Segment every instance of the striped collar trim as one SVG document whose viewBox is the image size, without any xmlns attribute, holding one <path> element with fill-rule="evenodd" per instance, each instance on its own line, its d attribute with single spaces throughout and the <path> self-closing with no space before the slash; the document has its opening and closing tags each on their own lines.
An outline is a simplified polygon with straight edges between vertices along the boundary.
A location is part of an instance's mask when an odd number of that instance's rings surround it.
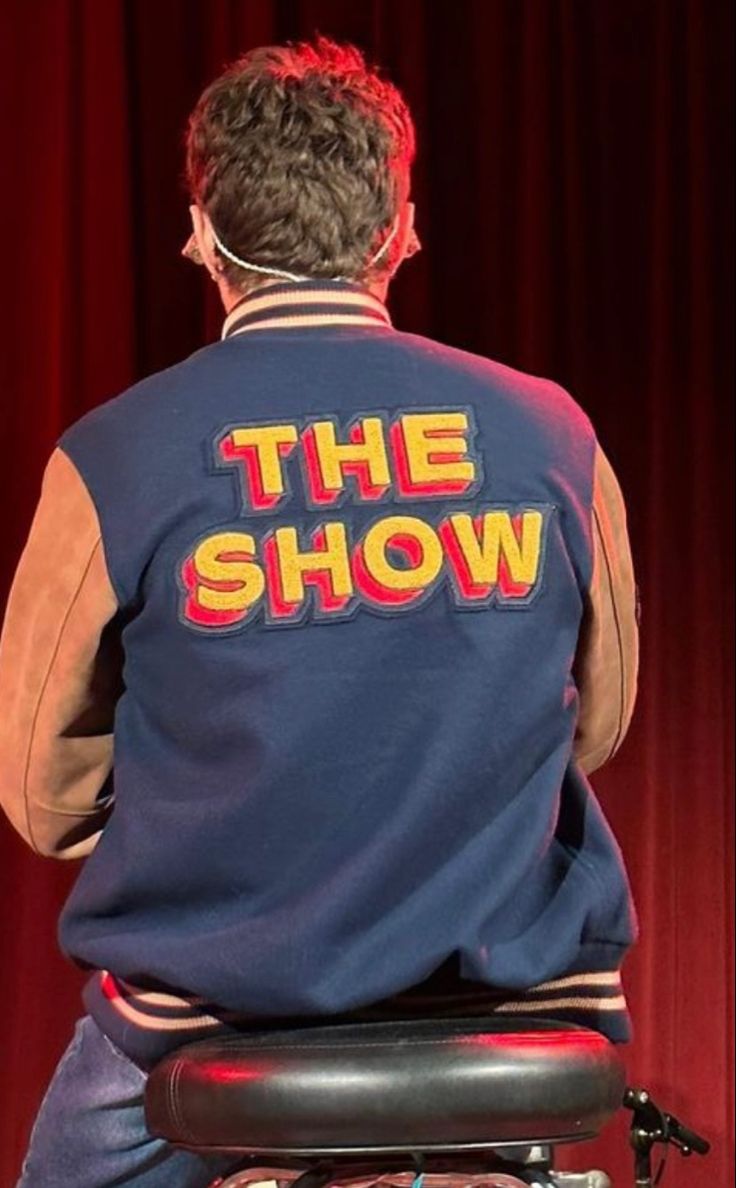
<svg viewBox="0 0 736 1188">
<path fill-rule="evenodd" d="M 350 282 L 308 281 L 270 284 L 241 299 L 228 315 L 222 329 L 222 339 L 256 330 L 271 330 L 285 328 L 327 327 L 337 325 L 348 325 L 378 328 L 392 327 L 390 317 L 384 304 L 366 289 Z"/>
</svg>

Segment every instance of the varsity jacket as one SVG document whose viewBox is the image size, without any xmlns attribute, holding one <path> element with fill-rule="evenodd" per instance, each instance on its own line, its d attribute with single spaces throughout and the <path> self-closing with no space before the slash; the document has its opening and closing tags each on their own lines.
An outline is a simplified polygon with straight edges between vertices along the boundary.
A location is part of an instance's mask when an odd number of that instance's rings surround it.
<svg viewBox="0 0 736 1188">
<path fill-rule="evenodd" d="M 618 1042 L 631 1035 L 620 967 L 637 929 L 622 856 L 586 777 L 619 747 L 632 716 L 637 668 L 635 593 L 622 494 L 585 413 L 555 384 L 393 328 L 384 305 L 357 284 L 304 282 L 263 286 L 230 311 L 220 340 L 86 414 L 62 434 L 46 468 L 39 504 L 11 591 L 0 644 L 0 798 L 11 823 L 40 855 L 85 860 L 59 921 L 61 949 L 90 975 L 84 1002 L 110 1038 L 143 1067 L 190 1038 L 278 1022 L 439 1011 L 545 1015 L 594 1026 Z"/>
</svg>

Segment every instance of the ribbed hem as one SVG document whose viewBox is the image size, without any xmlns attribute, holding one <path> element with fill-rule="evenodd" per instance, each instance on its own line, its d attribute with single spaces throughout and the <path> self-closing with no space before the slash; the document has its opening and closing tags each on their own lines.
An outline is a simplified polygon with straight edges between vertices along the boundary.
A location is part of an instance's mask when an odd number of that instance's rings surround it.
<svg viewBox="0 0 736 1188">
<path fill-rule="evenodd" d="M 599 1031 L 615 1044 L 628 1043 L 632 1037 L 631 1020 L 621 982 L 620 968 L 579 970 L 522 991 L 510 992 L 470 982 L 462 990 L 430 989 L 429 983 L 367 1007 L 329 1017 L 332 1022 L 382 1021 L 418 1017 L 488 1018 L 496 1015 L 523 1020 L 550 1019 Z M 83 991 L 84 1006 L 110 1040 L 146 1072 L 167 1053 L 192 1041 L 252 1031 L 325 1025 L 325 1017 L 277 1018 L 227 1012 L 195 999 L 137 988 L 105 971 L 98 971 L 91 977 Z"/>
</svg>

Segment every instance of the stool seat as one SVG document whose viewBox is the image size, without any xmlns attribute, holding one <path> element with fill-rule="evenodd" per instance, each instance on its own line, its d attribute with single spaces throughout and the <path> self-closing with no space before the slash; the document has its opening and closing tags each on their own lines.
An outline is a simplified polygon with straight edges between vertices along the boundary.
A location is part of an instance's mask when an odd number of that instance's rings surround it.
<svg viewBox="0 0 736 1188">
<path fill-rule="evenodd" d="M 306 1027 L 281 1031 L 263 1031 L 196 1042 L 171 1053 L 153 1069 L 148 1079 L 145 1106 L 149 1131 L 183 1147 L 277 1156 L 330 1156 L 414 1151 L 451 1152 L 514 1144 L 556 1144 L 595 1136 L 622 1103 L 625 1068 L 616 1048 L 600 1033 L 568 1024 L 520 1018 L 514 1019 L 434 1019 Z"/>
</svg>

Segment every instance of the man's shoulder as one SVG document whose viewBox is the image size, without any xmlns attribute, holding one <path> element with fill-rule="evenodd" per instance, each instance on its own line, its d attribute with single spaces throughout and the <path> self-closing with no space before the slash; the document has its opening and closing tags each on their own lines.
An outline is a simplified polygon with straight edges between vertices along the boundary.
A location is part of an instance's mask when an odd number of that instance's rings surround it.
<svg viewBox="0 0 736 1188">
<path fill-rule="evenodd" d="M 167 411 L 175 412 L 177 403 L 195 391 L 203 369 L 219 344 L 215 343 L 204 347 L 171 365 L 148 375 L 127 388 L 93 407 L 65 429 L 58 441 L 60 447 L 69 453 L 107 437 L 128 437 L 145 432 L 148 422 L 158 421 Z"/>
<path fill-rule="evenodd" d="M 401 332 L 395 336 L 396 348 L 404 351 L 419 365 L 434 371 L 439 384 L 444 379 L 450 387 L 455 382 L 458 387 L 473 392 L 482 400 L 484 396 L 496 409 L 503 408 L 522 417 L 549 425 L 556 424 L 588 435 L 593 431 L 588 415 L 568 391 L 556 381 L 526 372 L 494 359 L 442 343 L 432 338 Z"/>
</svg>

